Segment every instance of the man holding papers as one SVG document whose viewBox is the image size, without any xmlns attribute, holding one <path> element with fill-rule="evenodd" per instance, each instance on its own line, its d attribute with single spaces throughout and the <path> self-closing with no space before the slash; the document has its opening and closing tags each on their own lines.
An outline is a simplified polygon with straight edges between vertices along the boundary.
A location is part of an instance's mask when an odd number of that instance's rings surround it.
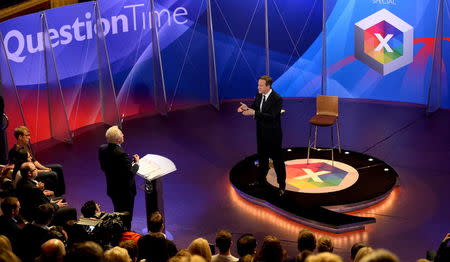
<svg viewBox="0 0 450 262">
<path fill-rule="evenodd" d="M 136 193 L 135 175 L 139 168 L 139 156 L 135 153 L 132 160 L 120 145 L 124 142 L 124 136 L 121 130 L 116 126 L 112 126 L 107 130 L 105 135 L 108 143 L 101 146 L 99 150 L 99 155 L 100 165 L 106 176 L 107 192 L 113 203 L 115 212 L 130 212 L 130 219 L 126 222 L 131 229 L 131 221 L 133 213 L 134 201 Z"/>
</svg>

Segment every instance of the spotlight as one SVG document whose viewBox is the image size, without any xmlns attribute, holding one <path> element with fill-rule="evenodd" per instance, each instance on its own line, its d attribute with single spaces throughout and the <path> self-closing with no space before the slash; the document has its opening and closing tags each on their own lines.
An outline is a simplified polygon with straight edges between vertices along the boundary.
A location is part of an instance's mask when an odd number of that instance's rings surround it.
<svg viewBox="0 0 450 262">
<path fill-rule="evenodd" d="M 373 158 L 369 158 L 368 161 L 373 161 Z"/>
<path fill-rule="evenodd" d="M 389 171 L 389 169 L 388 168 L 384 168 L 384 171 Z"/>
<path fill-rule="evenodd" d="M 291 152 L 293 150 L 289 148 L 289 149 L 286 150 L 289 152 Z"/>
<path fill-rule="evenodd" d="M 343 153 L 347 155 L 351 152 L 346 151 L 346 152 Z"/>
</svg>

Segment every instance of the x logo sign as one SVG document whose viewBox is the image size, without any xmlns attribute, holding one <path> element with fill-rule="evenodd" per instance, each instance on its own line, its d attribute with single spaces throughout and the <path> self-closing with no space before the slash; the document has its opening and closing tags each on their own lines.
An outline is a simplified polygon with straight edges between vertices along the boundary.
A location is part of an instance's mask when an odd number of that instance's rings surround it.
<svg viewBox="0 0 450 262">
<path fill-rule="evenodd" d="M 393 34 L 387 34 L 385 38 L 384 38 L 378 33 L 373 34 L 375 35 L 380 42 L 378 46 L 373 50 L 375 51 L 379 51 L 384 47 L 387 51 L 388 52 L 393 52 L 393 51 L 389 45 L 388 46 L 388 42 L 393 36 Z"/>
</svg>

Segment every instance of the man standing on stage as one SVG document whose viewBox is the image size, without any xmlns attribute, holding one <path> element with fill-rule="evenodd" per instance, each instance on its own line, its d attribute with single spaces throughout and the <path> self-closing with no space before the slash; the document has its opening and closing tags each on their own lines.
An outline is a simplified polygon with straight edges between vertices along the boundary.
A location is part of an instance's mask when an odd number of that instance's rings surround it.
<svg viewBox="0 0 450 262">
<path fill-rule="evenodd" d="M 129 220 L 126 224 L 131 230 L 131 222 L 133 213 L 135 194 L 136 196 L 136 186 L 134 177 L 139 168 L 139 157 L 137 154 L 133 155 L 133 160 L 131 160 L 127 153 L 122 149 L 121 145 L 124 141 L 124 136 L 121 130 L 116 126 L 112 126 L 107 130 L 105 135 L 108 143 L 101 146 L 99 150 L 99 157 L 101 169 L 104 171 L 106 177 L 107 187 L 107 193 L 113 203 L 115 212 L 129 212 L 130 214 Z"/>
<path fill-rule="evenodd" d="M 286 181 L 285 183 L 286 177 L 285 165 L 283 160 L 282 143 L 282 133 L 280 116 L 282 107 L 282 97 L 272 89 L 273 79 L 269 76 L 261 76 L 258 80 L 258 93 L 253 103 L 249 108 L 245 103 L 241 103 L 241 106 L 236 110 L 246 116 L 252 116 L 256 120 L 257 134 L 257 150 L 259 161 L 258 175 L 256 183 L 252 183 L 252 185 L 262 185 L 266 184 L 266 178 L 269 167 L 269 157 L 273 159 L 274 168 L 277 175 L 277 181 L 279 185 L 279 195 L 281 196 L 285 194 Z"/>
</svg>

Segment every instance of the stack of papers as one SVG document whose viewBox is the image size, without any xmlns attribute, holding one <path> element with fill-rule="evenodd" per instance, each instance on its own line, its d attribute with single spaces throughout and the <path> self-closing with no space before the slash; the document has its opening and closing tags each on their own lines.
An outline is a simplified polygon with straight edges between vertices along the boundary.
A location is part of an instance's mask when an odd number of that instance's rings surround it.
<svg viewBox="0 0 450 262">
<path fill-rule="evenodd" d="M 159 155 L 148 154 L 139 160 L 139 166 L 138 175 L 149 181 L 156 179 L 177 170 L 175 164 L 169 159 Z"/>
</svg>

